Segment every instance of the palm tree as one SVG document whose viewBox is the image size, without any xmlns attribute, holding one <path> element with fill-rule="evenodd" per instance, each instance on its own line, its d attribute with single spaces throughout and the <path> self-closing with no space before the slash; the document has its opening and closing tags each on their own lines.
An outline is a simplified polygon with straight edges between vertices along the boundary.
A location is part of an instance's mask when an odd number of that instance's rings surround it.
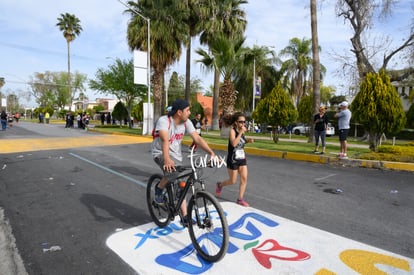
<svg viewBox="0 0 414 275">
<path fill-rule="evenodd" d="M 313 89 L 313 110 L 312 114 L 316 114 L 319 108 L 321 100 L 320 85 L 320 70 L 319 47 L 318 39 L 317 20 L 317 13 L 316 0 L 311 0 L 310 3 L 311 22 L 312 42 L 312 49 L 313 65 L 312 63 L 313 71 L 313 77 L 312 81 Z M 311 127 L 311 131 L 307 142 L 312 142 L 313 140 L 314 129 L 315 128 Z"/>
<path fill-rule="evenodd" d="M 202 0 L 189 0 L 185 1 L 177 1 L 182 5 L 179 7 L 186 11 L 188 16 L 183 20 L 187 27 L 186 34 L 184 45 L 186 48 L 186 63 L 185 86 L 185 99 L 189 101 L 190 100 L 191 86 L 191 50 L 192 38 L 193 38 L 200 34 L 203 29 L 203 27 L 208 21 L 205 20 L 210 20 L 208 10 L 209 12 L 209 2 Z"/>
<path fill-rule="evenodd" d="M 282 66 L 282 70 L 287 73 L 287 78 L 290 79 L 291 85 L 291 96 L 294 102 L 296 101 L 296 107 L 298 106 L 301 99 L 305 94 L 306 90 L 306 80 L 310 71 L 310 68 L 312 64 L 311 51 L 311 40 L 303 38 L 301 41 L 299 38 L 292 38 L 289 42 L 288 46 L 281 50 L 280 55 L 289 57 L 291 58 L 283 62 Z"/>
<path fill-rule="evenodd" d="M 71 100 L 69 108 L 69 110 L 71 110 L 72 100 L 74 98 L 74 94 L 72 94 L 71 84 L 70 67 L 70 43 L 75 40 L 76 37 L 80 35 L 81 31 L 83 30 L 80 24 L 80 20 L 73 14 L 65 13 L 66 14 L 61 14 L 59 18 L 58 19 L 57 17 L 58 23 L 55 25 L 59 27 L 59 30 L 63 32 L 63 35 L 66 40 L 67 44 L 68 67 L 68 84 L 69 92 L 71 96 Z"/>
<path fill-rule="evenodd" d="M 245 10 L 241 9 L 241 5 L 249 3 L 245 0 L 211 0 L 208 13 L 209 20 L 205 23 L 202 34 L 201 32 L 200 39 L 201 43 L 209 46 L 213 44 L 215 40 L 220 34 L 227 38 L 231 38 L 243 36 L 247 23 Z M 215 130 L 219 129 L 218 117 L 219 101 L 218 103 L 219 95 L 220 72 L 215 69 L 214 74 L 213 110 L 212 117 L 212 129 Z"/>
<path fill-rule="evenodd" d="M 198 49 L 196 52 L 203 58 L 197 62 L 202 63 L 207 68 L 219 72 L 223 77 L 223 83 L 220 89 L 220 97 L 224 115 L 233 113 L 235 103 L 237 96 L 237 92 L 234 87 L 233 80 L 237 68 L 242 66 L 243 59 L 242 59 L 244 48 L 242 47 L 245 39 L 241 37 L 237 37 L 233 39 L 229 39 L 222 35 L 217 37 L 210 46 L 211 55 L 202 49 Z"/>
<path fill-rule="evenodd" d="M 180 9 L 174 1 L 162 0 L 155 1 L 151 0 L 143 0 L 138 2 L 130 1 L 127 4 L 132 8 L 125 11 L 131 15 L 131 19 L 128 24 L 127 35 L 128 44 L 131 50 L 137 49 L 144 51 L 148 51 L 147 39 L 148 35 L 147 30 L 147 22 L 134 12 L 137 12 L 147 18 L 151 19 L 150 54 L 152 73 L 153 96 L 154 104 L 154 118 L 157 119 L 162 113 L 162 103 L 164 83 L 164 74 L 167 68 L 179 59 L 181 55 L 181 44 L 185 37 L 186 30 L 183 21 L 188 15 Z"/>
<path fill-rule="evenodd" d="M 262 80 L 262 98 L 275 87 L 278 81 L 279 76 L 275 69 L 274 65 L 280 63 L 280 61 L 273 50 L 267 46 L 255 46 L 252 48 L 245 48 L 242 58 L 244 61 L 243 66 L 237 68 L 235 79 L 235 85 L 239 93 L 235 104 L 241 109 L 245 111 L 252 112 L 253 92 L 253 67 L 255 68 L 256 76 L 260 76 Z"/>
</svg>

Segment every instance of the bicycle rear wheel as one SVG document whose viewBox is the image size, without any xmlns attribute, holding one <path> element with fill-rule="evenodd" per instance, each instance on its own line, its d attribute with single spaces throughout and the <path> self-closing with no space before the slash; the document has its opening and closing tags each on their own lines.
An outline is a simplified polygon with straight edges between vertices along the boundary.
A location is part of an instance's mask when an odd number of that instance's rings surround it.
<svg viewBox="0 0 414 275">
<path fill-rule="evenodd" d="M 157 204 L 154 200 L 155 196 L 155 189 L 161 181 L 162 176 L 158 174 L 152 175 L 148 181 L 147 185 L 147 189 L 146 196 L 148 209 L 153 220 L 155 224 L 161 227 L 165 227 L 170 223 L 171 219 L 171 214 L 168 208 L 167 201 L 165 201 L 164 205 Z"/>
<path fill-rule="evenodd" d="M 227 252 L 229 240 L 229 231 L 226 217 L 218 201 L 209 193 L 205 191 L 198 191 L 190 200 L 188 207 L 188 214 L 191 219 L 188 226 L 191 240 L 194 247 L 203 259 L 210 262 L 216 262 L 222 259 Z"/>
</svg>

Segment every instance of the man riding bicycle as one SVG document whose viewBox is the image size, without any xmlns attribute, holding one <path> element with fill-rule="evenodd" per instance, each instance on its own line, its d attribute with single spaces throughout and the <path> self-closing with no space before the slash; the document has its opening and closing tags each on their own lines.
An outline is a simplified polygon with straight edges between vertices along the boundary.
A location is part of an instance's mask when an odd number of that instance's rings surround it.
<svg viewBox="0 0 414 275">
<path fill-rule="evenodd" d="M 215 154 L 205 141 L 196 131 L 191 121 L 188 119 L 191 114 L 189 104 L 186 100 L 178 99 L 172 103 L 172 107 L 168 114 L 159 118 L 156 124 L 153 134 L 153 141 L 151 147 L 153 159 L 163 171 L 164 175 L 158 186 L 155 190 L 155 197 L 154 201 L 158 204 L 164 204 L 164 199 L 163 190 L 168 182 L 176 178 L 178 173 L 174 167 L 181 165 L 183 160 L 182 155 L 182 141 L 185 134 L 188 133 L 196 144 L 211 156 L 211 159 L 215 158 Z M 181 211 L 184 218 L 183 224 L 186 225 L 188 222 L 186 201 L 184 200 L 181 206 Z"/>
</svg>

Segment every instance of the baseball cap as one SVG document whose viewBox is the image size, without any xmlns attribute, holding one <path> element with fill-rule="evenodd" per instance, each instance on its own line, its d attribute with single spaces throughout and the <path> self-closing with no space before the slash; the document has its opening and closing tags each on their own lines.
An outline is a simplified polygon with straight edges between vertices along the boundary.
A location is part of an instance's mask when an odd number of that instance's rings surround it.
<svg viewBox="0 0 414 275">
<path fill-rule="evenodd" d="M 168 116 L 173 116 L 178 110 L 182 110 L 188 107 L 189 105 L 188 101 L 182 99 L 178 99 L 174 101 L 171 107 L 171 109 L 168 113 Z"/>
<path fill-rule="evenodd" d="M 348 107 L 348 102 L 346 101 L 344 101 L 340 103 L 339 106 L 342 107 Z"/>
</svg>

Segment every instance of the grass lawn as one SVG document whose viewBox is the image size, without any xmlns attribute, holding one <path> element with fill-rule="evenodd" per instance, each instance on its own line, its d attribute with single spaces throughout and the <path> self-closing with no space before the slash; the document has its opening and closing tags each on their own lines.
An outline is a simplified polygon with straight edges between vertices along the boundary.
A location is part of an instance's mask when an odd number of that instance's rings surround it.
<svg viewBox="0 0 414 275">
<path fill-rule="evenodd" d="M 398 148 L 398 150 L 387 150 L 388 152 L 373 153 L 366 147 L 368 146 L 367 142 L 358 141 L 353 137 L 348 137 L 348 154 L 349 158 L 390 161 L 409 162 L 414 162 L 414 146 L 406 146 L 410 142 L 404 141 L 400 141 L 396 142 L 396 146 L 392 146 L 391 141 L 384 142 L 383 145 L 394 148 Z M 255 142 L 252 144 L 247 144 L 246 147 L 251 147 L 268 150 L 273 150 L 287 152 L 293 152 L 309 154 L 313 154 L 314 147 L 314 143 L 307 143 L 308 137 L 304 136 L 294 135 L 291 136 L 283 134 L 278 135 L 280 139 L 278 143 L 274 143 L 269 134 L 262 134 L 250 133 L 246 135 L 255 138 Z M 141 129 L 130 129 L 126 126 L 118 127 L 97 127 L 93 129 L 96 131 L 111 133 L 115 133 L 135 135 L 141 135 L 142 133 Z M 202 134 L 204 139 L 210 144 L 214 144 L 227 145 L 228 141 L 227 137 L 220 137 L 220 131 L 209 131 L 208 133 L 204 132 Z M 326 155 L 331 156 L 339 153 L 340 149 L 338 138 L 336 135 L 331 137 L 327 137 Z M 191 139 L 189 136 L 185 136 L 184 140 L 188 145 Z M 364 145 L 364 148 L 355 146 Z M 408 150 L 404 149 L 406 148 L 411 148 Z"/>
</svg>

